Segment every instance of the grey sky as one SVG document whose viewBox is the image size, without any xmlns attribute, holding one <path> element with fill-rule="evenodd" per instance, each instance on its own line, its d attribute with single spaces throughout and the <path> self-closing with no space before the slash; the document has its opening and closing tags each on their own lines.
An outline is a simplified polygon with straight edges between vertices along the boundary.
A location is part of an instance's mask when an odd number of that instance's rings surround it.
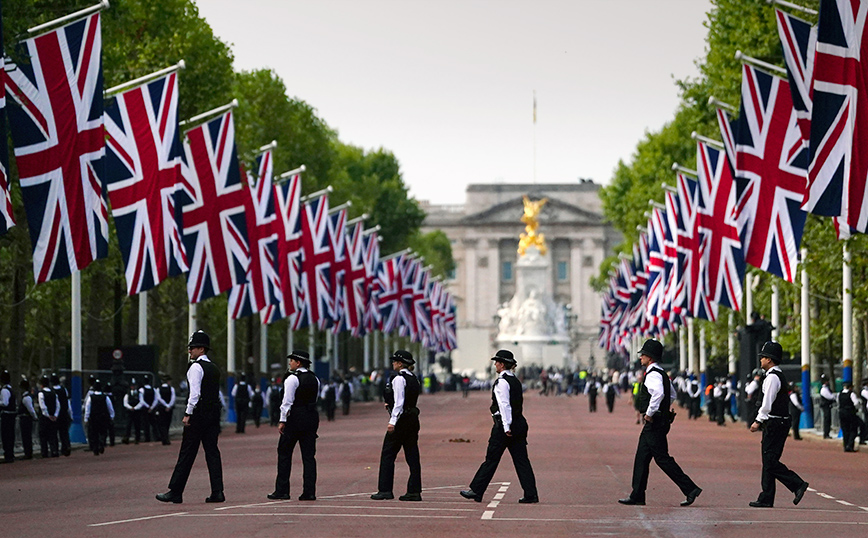
<svg viewBox="0 0 868 538">
<path fill-rule="evenodd" d="M 201 13 L 221 39 L 232 44 L 237 69 L 273 68 L 285 81 L 289 94 L 310 103 L 345 142 L 371 149 L 382 146 L 396 153 L 413 197 L 438 203 L 462 203 L 467 183 L 534 181 L 533 91 L 537 94 L 536 182 L 569 182 L 585 176 L 607 184 L 619 159 L 628 160 L 645 130 L 656 130 L 673 117 L 678 95 L 674 80 L 698 75 L 693 61 L 704 55 L 705 13 L 710 7 L 710 0 L 545 0 L 527 1 L 461 0 L 308 0 L 197 0 Z"/>
</svg>

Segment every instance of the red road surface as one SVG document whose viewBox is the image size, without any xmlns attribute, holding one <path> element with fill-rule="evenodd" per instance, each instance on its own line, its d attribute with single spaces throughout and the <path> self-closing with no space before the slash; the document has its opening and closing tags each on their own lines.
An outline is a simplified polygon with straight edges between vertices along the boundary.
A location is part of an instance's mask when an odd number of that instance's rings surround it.
<svg viewBox="0 0 868 538">
<path fill-rule="evenodd" d="M 704 536 L 856 536 L 868 533 L 868 451 L 845 455 L 840 441 L 824 441 L 809 434 L 801 443 L 789 439 L 782 460 L 812 485 L 799 507 L 792 506 L 792 495 L 779 485 L 775 509 L 752 509 L 747 506 L 760 490 L 760 434 L 750 434 L 741 423 L 720 427 L 706 419 L 688 422 L 681 411 L 669 437 L 671 454 L 704 491 L 691 508 L 681 508 L 682 493 L 652 464 L 646 507 L 620 506 L 616 500 L 629 494 L 633 457 L 639 430 L 626 398 L 619 399 L 614 414 L 607 413 L 601 397 L 598 414 L 589 414 L 585 397 L 541 397 L 529 391 L 524 404 L 530 426 L 529 453 L 536 474 L 541 504 L 518 505 L 522 493 L 507 453 L 482 504 L 460 498 L 484 456 L 490 424 L 488 393 L 474 392 L 466 400 L 458 393 L 444 393 L 420 398 L 423 502 L 371 501 L 368 496 L 376 490 L 378 459 L 387 416 L 380 403 L 354 404 L 350 415 L 329 423 L 322 419 L 317 449 L 318 473 L 317 502 L 295 501 L 301 489 L 301 462 L 296 450 L 291 486 L 293 501 L 268 501 L 265 496 L 273 490 L 276 462 L 277 429 L 248 426 L 246 435 L 234 434 L 234 426 L 226 427 L 220 440 L 227 502 L 221 505 L 203 503 L 210 490 L 201 450 L 181 505 L 158 503 L 153 495 L 165 491 L 178 453 L 179 440 L 167 447 L 157 443 L 110 447 L 99 457 L 78 449 L 70 458 L 24 461 L 0 466 L 0 528 L 3 536 L 41 535 L 73 537 L 234 536 L 284 536 L 297 533 L 312 537 L 442 536 L 446 533 L 474 536 L 683 536 L 693 538 Z M 395 496 L 404 493 L 408 471 L 401 455 L 396 465 Z"/>
</svg>

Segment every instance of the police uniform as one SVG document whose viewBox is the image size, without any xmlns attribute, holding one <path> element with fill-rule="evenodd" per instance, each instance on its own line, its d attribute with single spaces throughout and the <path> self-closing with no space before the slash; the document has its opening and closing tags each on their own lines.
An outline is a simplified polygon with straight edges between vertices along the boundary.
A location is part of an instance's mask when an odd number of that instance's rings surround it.
<svg viewBox="0 0 868 538">
<path fill-rule="evenodd" d="M 59 438 L 60 448 L 60 453 L 67 457 L 71 455 L 71 447 L 69 431 L 72 423 L 72 414 L 71 401 L 68 390 L 60 382 L 58 374 L 52 374 L 50 379 L 53 390 L 57 396 L 59 411 L 56 427 L 56 431 Z"/>
<path fill-rule="evenodd" d="M 791 389 L 789 393 L 789 411 L 791 419 L 791 426 L 793 433 L 793 438 L 796 440 L 801 440 L 800 431 L 800 420 L 801 414 L 804 409 L 799 393 L 796 389 L 796 385 L 791 385 Z"/>
<path fill-rule="evenodd" d="M 323 400 L 322 404 L 326 414 L 327 421 L 334 421 L 336 408 L 336 396 L 338 388 L 338 384 L 336 379 L 333 379 L 331 383 L 327 383 L 322 389 L 320 396 Z"/>
<path fill-rule="evenodd" d="M 114 410 L 112 402 L 106 393 L 102 392 L 100 380 L 96 380 L 93 386 L 93 390 L 88 395 L 85 401 L 84 420 L 88 427 L 88 438 L 90 450 L 96 455 L 104 453 L 108 434 L 109 424 L 114 418 Z"/>
<path fill-rule="evenodd" d="M 653 459 L 658 466 L 679 488 L 686 498 L 680 505 L 689 507 L 702 491 L 683 471 L 674 459 L 669 455 L 667 437 L 670 428 L 672 416 L 671 405 L 675 391 L 667 374 L 657 364 L 662 357 L 664 347 L 659 341 L 648 339 L 639 352 L 640 358 L 647 357 L 648 362 L 645 372 L 645 378 L 639 392 L 640 410 L 646 417 L 639 439 L 633 466 L 632 491 L 629 497 L 619 500 L 620 504 L 635 505 L 644 505 L 646 501 L 646 492 L 651 460 Z"/>
<path fill-rule="evenodd" d="M 258 385 L 253 389 L 253 395 L 251 398 L 251 412 L 254 423 L 257 428 L 260 428 L 261 419 L 264 403 L 263 395 Z"/>
<path fill-rule="evenodd" d="M 185 425 L 177 462 L 169 484 L 169 491 L 163 494 L 158 494 L 157 499 L 163 502 L 181 503 L 184 490 L 201 444 L 204 450 L 210 479 L 211 493 L 205 502 L 224 502 L 222 464 L 218 443 L 222 405 L 220 401 L 220 372 L 217 366 L 209 360 L 206 354 L 210 349 L 210 337 L 203 331 L 199 330 L 191 336 L 188 347 L 192 352 L 203 347 L 204 353 L 200 355 L 188 366 L 187 377 L 189 392 L 185 414 Z"/>
<path fill-rule="evenodd" d="M 164 381 L 156 391 L 155 411 L 155 420 L 158 430 L 158 439 L 165 445 L 171 445 L 169 434 L 176 397 L 175 389 L 169 383 L 170 379 L 167 375 Z"/>
<path fill-rule="evenodd" d="M 520 503 L 538 503 L 539 499 L 534 475 L 527 451 L 528 424 L 523 415 L 523 400 L 522 385 L 511 370 L 518 364 L 509 350 L 500 350 L 490 359 L 500 363 L 505 367 L 493 385 L 490 409 L 494 422 L 489 438 L 485 460 L 480 466 L 470 484 L 470 489 L 460 492 L 461 496 L 480 502 L 496 470 L 504 451 L 509 450 L 523 493 Z"/>
<path fill-rule="evenodd" d="M 762 386 L 762 403 L 751 431 L 762 430 L 762 472 L 761 481 L 762 491 L 756 500 L 748 504 L 753 507 L 774 507 L 776 487 L 775 480 L 779 481 L 794 494 L 793 504 L 798 504 L 808 487 L 807 483 L 780 461 L 790 426 L 786 380 L 778 365 L 782 357 L 782 349 L 779 343 L 770 341 L 765 343 L 759 355 L 770 360 L 771 365 L 767 370 L 767 374 Z"/>
<path fill-rule="evenodd" d="M 250 403 L 253 393 L 252 389 L 246 380 L 246 375 L 242 374 L 238 383 L 232 388 L 231 395 L 234 399 L 236 415 L 236 433 L 245 433 L 245 428 L 247 419 L 249 412 Z"/>
<path fill-rule="evenodd" d="M 403 363 L 404 367 L 389 380 L 384 395 L 385 403 L 390 416 L 389 423 L 391 430 L 386 431 L 381 452 L 378 477 L 378 492 L 370 498 L 377 500 L 393 499 L 394 467 L 398 452 L 403 449 L 406 462 L 409 468 L 409 475 L 406 494 L 398 498 L 403 501 L 421 501 L 422 484 L 420 455 L 418 445 L 418 438 L 420 429 L 418 399 L 421 392 L 421 383 L 408 367 L 415 364 L 412 354 L 405 350 L 396 350 L 390 361 Z"/>
<path fill-rule="evenodd" d="M 135 380 L 132 381 L 130 389 L 123 399 L 123 403 L 124 407 L 127 411 L 127 419 L 126 432 L 122 442 L 128 445 L 132 433 L 134 433 L 134 440 L 135 444 L 139 444 L 141 438 L 142 414 L 147 407 L 141 396 L 140 390 L 136 387 Z"/>
<path fill-rule="evenodd" d="M 20 402 L 18 409 L 19 423 L 24 454 L 23 459 L 28 460 L 33 458 L 33 441 L 32 434 L 34 421 L 38 420 L 38 415 L 35 410 L 33 403 L 33 395 L 31 394 L 29 382 L 25 379 L 20 382 L 21 394 Z"/>
<path fill-rule="evenodd" d="M 37 397 L 40 410 L 39 427 L 39 433 L 41 449 L 41 454 L 43 458 L 54 457 L 58 457 L 57 420 L 59 413 L 59 407 L 56 393 L 51 389 L 48 376 L 43 376 L 41 383 L 42 387 L 38 393 Z"/>
<path fill-rule="evenodd" d="M 156 392 L 147 379 L 139 391 L 141 400 L 145 404 L 142 412 L 144 432 L 144 442 L 151 442 L 152 438 L 152 431 L 156 440 L 159 440 L 159 431 L 157 427 L 155 414 L 157 401 L 156 400 Z"/>
<path fill-rule="evenodd" d="M 838 403 L 839 417 L 842 433 L 844 452 L 855 452 L 855 439 L 859 432 L 859 420 L 857 412 L 859 404 L 857 396 L 852 391 L 852 385 L 845 383 L 841 392 L 838 396 Z"/>
<path fill-rule="evenodd" d="M 820 391 L 820 404 L 823 414 L 823 439 L 831 439 L 832 407 L 836 399 L 835 394 L 831 391 L 827 377 L 823 374 L 821 378 L 822 385 Z"/>
<path fill-rule="evenodd" d="M 2 444 L 4 455 L 4 463 L 14 463 L 15 423 L 17 411 L 15 395 L 10 384 L 11 379 L 8 371 L 3 371 L 0 375 L 0 440 Z"/>
<path fill-rule="evenodd" d="M 316 499 L 316 443 L 319 419 L 316 403 L 319 392 L 319 381 L 313 373 L 308 370 L 311 363 L 308 353 L 304 351 L 294 351 L 287 357 L 303 365 L 293 372 L 288 372 L 284 384 L 284 395 L 280 411 L 280 422 L 283 426 L 279 439 L 277 450 L 278 456 L 275 490 L 266 497 L 273 499 L 289 499 L 289 493 L 292 457 L 295 446 L 299 445 L 303 467 L 303 488 L 299 500 L 307 500 L 311 501 Z"/>
<path fill-rule="evenodd" d="M 283 388 L 281 384 L 277 383 L 276 379 L 272 379 L 272 383 L 267 390 L 265 398 L 268 402 L 269 406 L 269 417 L 271 426 L 278 426 L 280 415 L 280 408 L 283 398 Z"/>
</svg>

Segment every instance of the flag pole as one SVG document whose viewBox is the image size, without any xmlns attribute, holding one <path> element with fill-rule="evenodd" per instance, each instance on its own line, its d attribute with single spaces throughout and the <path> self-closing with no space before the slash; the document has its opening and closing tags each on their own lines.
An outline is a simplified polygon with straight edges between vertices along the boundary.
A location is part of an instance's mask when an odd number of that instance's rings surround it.
<svg viewBox="0 0 868 538">
<path fill-rule="evenodd" d="M 353 226 L 358 223 L 366 220 L 370 217 L 367 213 L 363 213 L 362 215 L 353 219 L 347 221 L 346 225 L 349 226 Z"/>
<path fill-rule="evenodd" d="M 800 250 L 802 271 L 801 292 L 801 377 L 803 411 L 801 415 L 800 426 L 806 428 L 814 428 L 811 392 L 811 368 L 810 345 L 810 336 L 809 277 L 805 262 L 807 255 L 807 249 L 803 248 Z"/>
<path fill-rule="evenodd" d="M 306 196 L 302 196 L 300 200 L 302 202 L 306 202 L 314 198 L 333 192 L 331 184 L 324 189 L 317 191 Z"/>
<path fill-rule="evenodd" d="M 182 59 L 176 64 L 166 68 L 162 69 L 108 89 L 104 91 L 104 97 L 107 98 L 131 88 L 138 86 L 150 81 L 186 68 L 186 62 Z"/>
<path fill-rule="evenodd" d="M 759 68 L 771 71 L 771 74 L 784 77 L 787 77 L 787 70 L 775 65 L 746 55 L 739 50 L 736 50 L 735 57 L 736 60 L 753 66 Z"/>
<path fill-rule="evenodd" d="M 401 255 L 411 253 L 413 249 L 409 248 L 407 248 L 400 251 L 391 254 L 380 258 L 380 261 L 385 261 L 389 259 L 394 258 Z"/>
<path fill-rule="evenodd" d="M 537 118 L 536 93 L 533 89 L 533 181 L 535 185 L 537 181 L 536 169 L 537 171 L 536 156 L 536 128 Z"/>
<path fill-rule="evenodd" d="M 671 170 L 674 171 L 679 172 L 683 174 L 695 177 L 698 177 L 698 171 L 684 167 L 677 163 L 672 163 Z"/>
<path fill-rule="evenodd" d="M 302 165 L 295 169 L 280 174 L 274 178 L 274 182 L 277 183 L 289 178 L 294 175 L 302 173 L 306 171 L 306 165 Z"/>
<path fill-rule="evenodd" d="M 771 339 L 776 342 L 779 334 L 779 290 L 776 282 L 772 282 L 771 286 L 772 290 L 771 297 L 771 322 L 772 326 Z"/>
<path fill-rule="evenodd" d="M 81 271 L 75 268 L 71 275 L 71 375 L 70 384 L 71 390 L 72 424 L 64 426 L 70 428 L 70 440 L 74 442 L 85 442 L 85 438 L 82 420 L 82 352 L 81 329 Z"/>
<path fill-rule="evenodd" d="M 843 288 L 842 292 L 843 296 L 842 344 L 842 377 L 844 382 L 852 382 L 853 378 L 852 367 L 852 282 L 851 256 L 846 240 L 843 244 Z"/>
<path fill-rule="evenodd" d="M 239 103 L 237 99 L 233 99 L 230 103 L 205 112 L 188 119 L 179 122 L 179 127 L 184 127 L 188 125 L 193 124 L 205 119 L 210 118 L 231 110 L 237 107 Z"/>
<path fill-rule="evenodd" d="M 729 111 L 733 113 L 737 113 L 738 111 L 736 107 L 732 105 L 719 100 L 715 96 L 710 96 L 708 102 L 709 105 L 718 108 L 722 108 Z"/>
<path fill-rule="evenodd" d="M 699 134 L 695 130 L 691 134 L 691 138 L 696 141 L 704 143 L 708 145 L 713 146 L 721 150 L 725 148 L 723 142 L 709 138 Z"/>
<path fill-rule="evenodd" d="M 83 9 L 51 21 L 27 29 L 27 34 L 34 34 L 50 28 L 84 18 L 92 14 L 109 8 L 110 6 L 109 0 L 102 0 L 99 4 Z"/>
<path fill-rule="evenodd" d="M 268 376 L 268 325 L 262 311 L 260 311 L 260 387 L 264 394 L 269 381 Z"/>
<path fill-rule="evenodd" d="M 148 291 L 141 291 L 138 295 L 138 345 L 147 345 L 148 319 Z"/>
<path fill-rule="evenodd" d="M 372 228 L 364 230 L 363 232 L 363 236 L 367 236 L 372 234 L 373 233 L 380 231 L 381 227 L 379 224 Z"/>
<path fill-rule="evenodd" d="M 332 215 L 344 209 L 346 209 L 352 206 L 352 201 L 348 201 L 344 203 L 329 209 L 328 215 Z"/>
<path fill-rule="evenodd" d="M 771 5 L 777 5 L 785 7 L 808 14 L 813 15 L 818 15 L 817 11 L 807 7 L 803 6 L 784 0 L 766 0 L 767 3 Z"/>
</svg>

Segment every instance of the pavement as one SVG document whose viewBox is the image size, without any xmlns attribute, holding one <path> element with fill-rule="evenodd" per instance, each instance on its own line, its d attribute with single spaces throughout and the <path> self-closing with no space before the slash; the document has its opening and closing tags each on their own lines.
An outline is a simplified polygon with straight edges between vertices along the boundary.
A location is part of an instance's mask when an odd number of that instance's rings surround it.
<svg viewBox="0 0 868 538">
<path fill-rule="evenodd" d="M 704 491 L 691 508 L 678 506 L 684 496 L 653 463 L 645 506 L 621 506 L 616 500 L 628 495 L 639 426 L 626 396 L 620 397 L 611 415 L 600 398 L 597 413 L 589 413 L 586 397 L 549 396 L 526 392 L 525 413 L 530 424 L 528 452 L 536 475 L 541 503 L 517 504 L 522 492 L 507 452 L 481 504 L 460 497 L 483 459 L 490 427 L 490 393 L 473 391 L 467 399 L 459 393 L 440 393 L 420 397 L 423 502 L 399 502 L 396 497 L 404 493 L 408 473 L 402 455 L 396 463 L 395 501 L 373 501 L 368 498 L 376 490 L 379 455 L 388 417 L 381 403 L 354 403 L 349 416 L 338 415 L 334 422 L 321 421 L 317 449 L 318 477 L 316 502 L 300 502 L 301 466 L 299 451 L 294 454 L 290 501 L 269 501 L 265 496 L 275 488 L 277 428 L 248 426 L 245 434 L 235 434 L 233 424 L 225 427 L 219 443 L 223 459 L 226 504 L 204 504 L 209 491 L 207 470 L 201 450 L 181 504 L 160 504 L 153 496 L 165 491 L 178 454 L 179 440 L 166 447 L 158 443 L 109 447 L 100 457 L 79 449 L 69 458 L 23 461 L 0 466 L 0 519 L 4 537 L 36 533 L 68 537 L 137 536 L 284 536 L 293 531 L 312 537 L 446 536 L 619 536 L 688 537 L 856 535 L 868 532 L 868 450 L 845 454 L 840 441 L 824 440 L 808 433 L 803 441 L 788 440 L 782 460 L 812 485 L 799 506 L 792 505 L 792 494 L 779 485 L 775 509 L 748 508 L 760 490 L 760 434 L 751 434 L 741 422 L 721 427 L 704 417 L 692 422 L 680 411 L 669 437 L 670 453 Z"/>
</svg>

